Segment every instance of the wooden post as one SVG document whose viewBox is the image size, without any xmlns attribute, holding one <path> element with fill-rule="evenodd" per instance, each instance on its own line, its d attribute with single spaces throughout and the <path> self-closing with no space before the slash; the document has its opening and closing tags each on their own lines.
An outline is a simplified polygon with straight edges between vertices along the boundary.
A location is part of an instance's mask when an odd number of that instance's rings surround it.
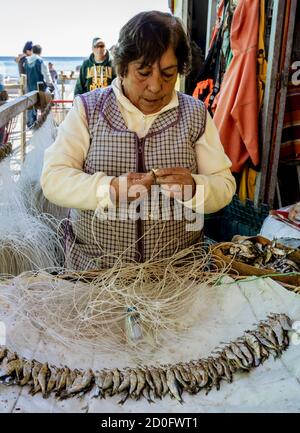
<svg viewBox="0 0 300 433">
<path fill-rule="evenodd" d="M 276 129 L 274 132 L 274 142 L 272 142 L 272 148 L 270 154 L 269 161 L 270 167 L 268 171 L 266 192 L 265 197 L 265 201 L 271 208 L 273 205 L 277 182 L 277 175 L 280 153 L 281 142 L 284 119 L 287 90 L 289 76 L 289 72 L 291 56 L 293 40 L 295 20 L 297 4 L 297 0 L 290 0 L 288 9 L 286 6 L 286 30 L 284 35 L 283 45 L 281 50 L 283 57 L 281 60 L 281 69 L 280 73 L 281 85 L 280 89 L 277 95 L 276 106 L 278 111 L 275 116 L 276 121 L 274 125 Z"/>
<path fill-rule="evenodd" d="M 21 159 L 21 164 L 23 163 L 25 158 L 26 144 L 26 116 L 27 110 L 24 110 L 21 115 L 21 141 L 20 145 Z M 25 95 L 27 88 L 27 76 L 24 74 L 22 74 L 20 80 L 20 94 L 21 96 Z"/>
<path fill-rule="evenodd" d="M 280 0 L 275 2 L 274 1 L 270 40 L 268 53 L 268 64 L 266 81 L 264 99 L 262 117 L 262 162 L 260 175 L 257 180 L 255 196 L 256 201 L 255 205 L 264 202 L 267 180 L 267 175 L 269 164 L 269 160 L 272 138 L 272 126 L 274 111 L 276 93 L 279 79 L 278 74 L 280 55 L 280 50 L 282 38 L 283 25 L 285 10 L 285 0 Z"/>
<path fill-rule="evenodd" d="M 217 0 L 209 0 L 208 5 L 207 27 L 206 38 L 206 42 L 205 57 L 207 56 L 209 49 L 212 32 L 214 26 L 216 21 L 216 16 Z"/>
<path fill-rule="evenodd" d="M 61 73 L 61 99 L 64 100 L 65 87 L 64 80 L 64 75 L 62 70 Z"/>
</svg>

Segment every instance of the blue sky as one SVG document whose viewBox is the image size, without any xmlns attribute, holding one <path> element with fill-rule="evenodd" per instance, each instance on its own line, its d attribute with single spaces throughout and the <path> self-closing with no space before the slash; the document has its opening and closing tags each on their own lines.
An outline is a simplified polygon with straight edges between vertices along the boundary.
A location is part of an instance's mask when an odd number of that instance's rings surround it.
<svg viewBox="0 0 300 433">
<path fill-rule="evenodd" d="M 50 0 L 46 2 L 41 0 L 4 0 L 1 4 L 0 47 L 0 56 L 14 56 L 21 52 L 25 42 L 30 40 L 43 46 L 43 56 L 81 56 L 85 57 L 91 52 L 91 41 L 96 36 L 103 37 L 109 47 L 117 41 L 119 29 L 134 15 L 143 10 L 150 10 L 155 9 L 169 12 L 168 0 L 81 0 L 77 3 L 73 0 Z"/>
</svg>

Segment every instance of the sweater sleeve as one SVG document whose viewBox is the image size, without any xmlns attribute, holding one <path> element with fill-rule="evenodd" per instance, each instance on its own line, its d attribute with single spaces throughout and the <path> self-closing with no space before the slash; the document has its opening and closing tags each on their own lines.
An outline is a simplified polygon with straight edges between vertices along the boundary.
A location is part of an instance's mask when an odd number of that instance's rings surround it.
<svg viewBox="0 0 300 433">
<path fill-rule="evenodd" d="M 187 207 L 197 212 L 207 214 L 215 212 L 221 209 L 230 203 L 235 192 L 236 188 L 235 180 L 230 171 L 231 162 L 225 153 L 219 137 L 217 129 L 209 113 L 207 113 L 207 119 L 205 132 L 198 140 L 195 145 L 196 159 L 197 160 L 198 174 L 192 174 L 196 185 L 196 191 L 192 199 L 182 203 Z"/>
<path fill-rule="evenodd" d="M 45 81 L 47 85 L 52 84 L 53 84 L 53 82 L 51 76 L 49 72 L 49 70 L 44 61 L 42 61 L 41 66 L 41 71 L 43 75 Z"/>
<path fill-rule="evenodd" d="M 87 90 L 85 86 L 85 64 L 83 63 L 80 69 L 79 75 L 75 86 L 74 92 L 74 96 L 87 92 Z"/>
<path fill-rule="evenodd" d="M 59 126 L 57 138 L 53 144 L 45 151 L 44 162 L 41 178 L 41 184 L 44 194 L 48 200 L 60 206 L 70 208 L 75 208 L 83 210 L 95 210 L 98 208 L 106 208 L 112 206 L 109 191 L 110 183 L 113 177 L 107 175 L 103 172 L 97 172 L 92 175 L 86 173 L 82 170 L 86 159 L 90 144 L 90 137 L 84 107 L 80 98 L 76 98 L 73 106 L 63 123 Z"/>
</svg>

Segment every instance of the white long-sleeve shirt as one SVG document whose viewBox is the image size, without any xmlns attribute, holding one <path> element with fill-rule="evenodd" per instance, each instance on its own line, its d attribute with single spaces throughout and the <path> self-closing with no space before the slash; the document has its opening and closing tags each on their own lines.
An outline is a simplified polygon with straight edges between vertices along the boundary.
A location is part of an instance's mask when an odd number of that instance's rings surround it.
<svg viewBox="0 0 300 433">
<path fill-rule="evenodd" d="M 76 98 L 73 107 L 59 128 L 56 140 L 45 152 L 44 165 L 41 178 L 41 183 L 44 194 L 51 202 L 64 207 L 86 210 L 95 210 L 100 207 L 105 208 L 113 205 L 110 199 L 109 187 L 113 177 L 103 172 L 98 172 L 91 175 L 82 171 L 90 147 L 90 137 L 85 110 L 81 98 Z M 196 192 L 192 199 L 184 202 L 184 205 L 197 211 L 197 203 L 203 202 L 199 195 L 204 193 L 204 212 L 209 213 L 216 212 L 228 204 L 231 200 L 236 188 L 235 181 L 230 171 L 231 163 L 229 159 L 225 154 L 215 125 L 208 112 L 205 131 L 195 144 L 195 149 L 198 173 L 192 175 L 196 184 Z M 122 92 L 119 79 L 115 79 L 112 84 L 113 90 L 116 96 L 118 105 L 128 128 L 136 133 L 140 138 L 145 136 L 156 118 L 163 112 L 178 106 L 177 92 L 174 92 L 170 103 L 157 113 L 145 115 L 126 98 Z"/>
</svg>

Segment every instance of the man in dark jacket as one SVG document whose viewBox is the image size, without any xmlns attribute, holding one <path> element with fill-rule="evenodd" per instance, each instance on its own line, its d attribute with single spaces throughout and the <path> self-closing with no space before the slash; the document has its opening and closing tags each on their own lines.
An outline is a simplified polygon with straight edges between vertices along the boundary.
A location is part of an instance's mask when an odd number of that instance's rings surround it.
<svg viewBox="0 0 300 433">
<path fill-rule="evenodd" d="M 54 86 L 48 68 L 45 63 L 41 56 L 42 51 L 42 47 L 39 45 L 34 45 L 32 49 L 33 53 L 32 55 L 26 59 L 25 65 L 25 69 L 27 77 L 27 92 L 38 90 L 38 82 L 43 83 L 40 90 L 54 92 Z M 37 112 L 35 108 L 33 108 L 27 111 L 27 126 L 30 128 L 34 123 L 37 119 Z"/>
<path fill-rule="evenodd" d="M 91 91 L 97 88 L 107 87 L 115 77 L 115 74 L 112 65 L 112 59 L 109 52 L 105 47 L 105 43 L 101 37 L 97 37 L 93 39 L 92 48 L 92 53 L 88 59 L 84 61 L 80 69 L 80 74 L 75 87 L 74 95 L 81 94 Z"/>
</svg>

